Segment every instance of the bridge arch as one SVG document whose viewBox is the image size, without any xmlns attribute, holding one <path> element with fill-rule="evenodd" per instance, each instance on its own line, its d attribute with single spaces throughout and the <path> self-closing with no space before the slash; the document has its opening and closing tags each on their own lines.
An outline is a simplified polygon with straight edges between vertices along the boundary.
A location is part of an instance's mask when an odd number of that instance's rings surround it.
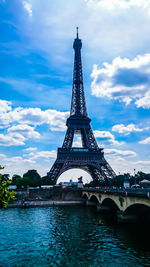
<svg viewBox="0 0 150 267">
<path fill-rule="evenodd" d="M 127 215 L 134 215 L 136 216 L 139 223 L 149 223 L 150 221 L 150 206 L 143 204 L 136 203 L 131 205 L 123 212 Z"/>
<path fill-rule="evenodd" d="M 89 200 L 94 203 L 97 203 L 98 205 L 99 201 L 99 200 L 97 196 L 96 195 L 92 195 Z"/>
<path fill-rule="evenodd" d="M 82 197 L 83 199 L 88 200 L 88 196 L 85 192 Z"/>
<path fill-rule="evenodd" d="M 108 197 L 107 197 L 102 201 L 101 205 L 103 206 L 107 206 L 106 207 L 110 208 L 111 211 L 115 211 L 116 212 L 120 210 L 118 206 L 115 202 L 115 201 Z"/>
</svg>

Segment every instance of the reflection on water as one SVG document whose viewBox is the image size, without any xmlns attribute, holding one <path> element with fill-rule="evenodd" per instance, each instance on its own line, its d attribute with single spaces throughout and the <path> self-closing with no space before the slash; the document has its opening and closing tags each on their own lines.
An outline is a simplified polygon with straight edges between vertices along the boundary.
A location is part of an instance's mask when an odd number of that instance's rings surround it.
<svg viewBox="0 0 150 267">
<path fill-rule="evenodd" d="M 45 208 L 15 209 L 4 210 L 0 210 L 0 235 L 1 239 L 0 254 L 0 266 L 76 266 L 146 266 L 150 266 L 150 247 L 149 243 L 150 237 L 150 229 L 143 227 L 136 227 L 132 225 L 119 225 L 113 224 L 110 216 L 102 216 L 95 212 L 95 210 L 84 207 L 49 207 Z M 103 221 L 103 225 L 99 226 L 98 223 L 100 217 Z"/>
</svg>

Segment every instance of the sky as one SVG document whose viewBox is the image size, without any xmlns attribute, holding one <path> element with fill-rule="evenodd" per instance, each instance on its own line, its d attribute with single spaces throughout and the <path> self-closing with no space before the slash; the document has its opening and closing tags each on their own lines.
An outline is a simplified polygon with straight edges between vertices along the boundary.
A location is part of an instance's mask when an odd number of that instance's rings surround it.
<svg viewBox="0 0 150 267">
<path fill-rule="evenodd" d="M 105 157 L 116 173 L 130 172 L 132 174 L 139 171 L 150 172 L 150 0 L 54 0 L 0 0 L 0 138 L 0 165 L 5 166 L 4 173 L 17 174 L 21 175 L 30 169 L 36 169 L 41 176 L 45 175 L 50 169 L 56 158 L 57 148 L 62 146 L 66 128 L 65 122 L 69 114 L 71 99 L 74 51 L 72 46 L 76 33 L 76 27 L 79 26 L 79 35 L 82 40 L 82 58 L 85 94 L 88 114 L 92 120 L 91 124 L 99 146 L 104 148 Z M 83 174 L 84 181 L 89 181 L 90 177 L 87 173 L 80 170 L 73 170 L 63 173 L 59 180 L 74 180 Z M 75 146 L 80 143 L 78 135 L 74 141 Z"/>
</svg>

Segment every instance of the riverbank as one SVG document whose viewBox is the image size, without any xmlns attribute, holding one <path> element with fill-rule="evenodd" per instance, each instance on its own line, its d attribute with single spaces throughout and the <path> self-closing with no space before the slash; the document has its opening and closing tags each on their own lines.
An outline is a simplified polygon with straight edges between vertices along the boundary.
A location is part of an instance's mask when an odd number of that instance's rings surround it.
<svg viewBox="0 0 150 267">
<path fill-rule="evenodd" d="M 59 200 L 61 201 L 57 200 L 42 200 L 38 201 L 40 200 L 36 200 L 32 201 L 26 201 L 22 203 L 23 202 L 18 201 L 12 204 L 8 204 L 7 208 L 21 208 L 25 207 L 23 208 L 36 207 L 44 207 L 55 206 L 72 205 L 83 205 L 85 202 L 83 200 L 77 201 L 73 200 L 75 201 L 65 201 Z"/>
</svg>

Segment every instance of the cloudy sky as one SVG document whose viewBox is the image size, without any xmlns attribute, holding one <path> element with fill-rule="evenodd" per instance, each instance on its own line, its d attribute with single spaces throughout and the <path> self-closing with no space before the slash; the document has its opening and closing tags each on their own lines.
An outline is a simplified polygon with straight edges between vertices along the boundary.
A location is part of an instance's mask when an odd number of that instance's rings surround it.
<svg viewBox="0 0 150 267">
<path fill-rule="evenodd" d="M 116 173 L 139 171 L 150 172 L 150 34 L 150 0 L 54 0 L 0 0 L 0 114 L 0 151 L 1 165 L 6 165 L 4 173 L 16 174 L 22 174 L 29 169 L 36 169 L 41 175 L 45 175 L 52 165 L 56 157 L 56 151 L 62 144 L 66 129 L 65 122 L 69 114 L 72 87 L 73 55 L 72 45 L 76 32 L 76 26 L 79 26 L 79 34 L 83 44 L 82 55 L 86 101 L 89 116 L 92 120 L 92 127 L 100 147 L 104 147 L 105 156 Z M 64 173 L 62 179 L 78 176 L 80 172 L 75 170 L 69 173 Z M 84 174 L 85 179 L 89 179 L 89 175 Z M 78 136 L 74 141 L 78 143 Z"/>
</svg>

